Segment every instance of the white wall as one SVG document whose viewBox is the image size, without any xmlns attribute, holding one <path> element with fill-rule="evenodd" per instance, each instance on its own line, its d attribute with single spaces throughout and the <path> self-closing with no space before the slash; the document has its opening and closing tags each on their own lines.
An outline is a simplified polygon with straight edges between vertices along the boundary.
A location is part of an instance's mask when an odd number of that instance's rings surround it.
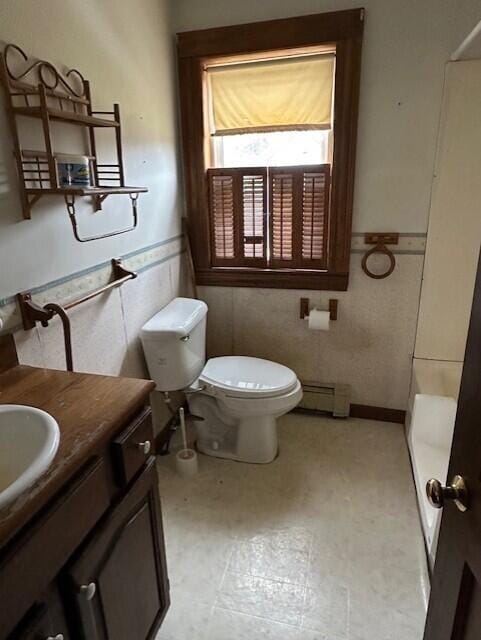
<svg viewBox="0 0 481 640">
<path fill-rule="evenodd" d="M 436 142 L 442 95 L 444 66 L 450 54 L 481 16 L 480 0 L 402 0 L 367 0 L 363 3 L 352 0 L 262 0 L 173 0 L 172 5 L 175 30 L 180 31 L 359 7 L 366 8 L 353 226 L 354 232 L 379 231 L 397 231 L 407 234 L 394 274 L 383 282 L 369 279 L 361 272 L 359 255 L 352 255 L 349 291 L 342 294 L 292 291 L 227 289 L 203 286 L 201 294 L 210 305 L 209 348 L 211 353 L 246 353 L 274 359 L 291 366 L 304 378 L 349 383 L 353 386 L 353 402 L 402 409 L 407 408 L 423 262 L 422 237 L 427 228 Z M 297 315 L 300 295 L 305 295 L 324 309 L 330 296 L 340 298 L 339 319 L 329 334 L 309 334 Z"/>
<path fill-rule="evenodd" d="M 120 103 L 127 184 L 148 186 L 149 193 L 141 196 L 139 202 L 140 222 L 137 230 L 122 236 L 82 245 L 74 240 L 63 201 L 57 197 L 43 198 L 33 209 L 31 221 L 23 221 L 4 110 L 0 107 L 0 175 L 6 174 L 7 181 L 0 190 L 0 300 L 21 290 L 28 289 L 178 234 L 179 230 L 176 148 L 176 119 L 172 64 L 173 53 L 167 0 L 143 0 L 139 4 L 128 0 L 85 0 L 81 2 L 16 0 L 0 0 L 0 40 L 17 44 L 34 57 L 47 59 L 59 67 L 77 67 L 91 83 L 94 109 L 109 110 L 114 102 Z M 87 234 L 122 228 L 130 223 L 129 198 L 114 196 L 105 201 L 104 214 L 94 216 L 90 207 L 84 203 L 79 218 L 82 233 Z M 53 135 L 57 150 L 69 152 L 69 142 L 77 132 L 57 128 Z M 106 134 L 100 132 L 103 141 Z"/>
<path fill-rule="evenodd" d="M 0 0 L 0 40 L 17 44 L 32 56 L 49 60 L 60 68 L 77 67 L 91 83 L 94 109 L 109 110 L 114 102 L 120 103 L 127 184 L 148 186 L 149 192 L 139 198 L 139 227 L 131 233 L 87 244 L 75 242 L 62 198 L 44 198 L 33 208 L 31 221 L 23 221 L 11 151 L 12 147 L 4 110 L 0 104 L 0 318 L 6 321 L 6 330 L 15 330 L 20 320 L 11 296 L 22 290 L 38 287 L 35 298 L 39 303 L 68 300 L 109 281 L 109 267 L 103 266 L 111 258 L 128 254 L 127 265 L 142 271 L 137 279 L 74 310 L 71 314 L 75 370 L 116 375 L 145 376 L 146 370 L 138 336 L 141 325 L 167 302 L 184 291 L 184 269 L 179 238 L 180 227 L 176 137 L 177 131 L 173 67 L 172 34 L 167 0 L 85 0 L 81 2 L 18 0 Z M 15 337 L 21 363 L 64 369 L 66 365 L 61 328 L 57 318 L 47 329 L 37 328 L 29 332 L 17 331 Z M 106 200 L 103 213 L 94 215 L 86 203 L 80 209 L 79 222 L 82 234 L 93 234 L 124 227 L 130 223 L 130 199 L 114 196 Z M 78 152 L 79 128 L 54 125 L 54 143 L 57 151 Z M 100 150 L 113 149 L 104 132 L 99 132 Z M 31 133 L 38 120 L 21 123 L 23 134 Z M 158 427 L 167 416 L 165 410 L 158 412 Z"/>
<path fill-rule="evenodd" d="M 364 39 L 354 214 L 354 231 L 375 230 L 426 231 L 434 154 L 442 90 L 444 62 L 481 15 L 479 0 L 304 0 L 173 0 L 173 19 L 176 32 L 245 22 L 249 22 L 364 6 L 366 10 Z"/>
</svg>

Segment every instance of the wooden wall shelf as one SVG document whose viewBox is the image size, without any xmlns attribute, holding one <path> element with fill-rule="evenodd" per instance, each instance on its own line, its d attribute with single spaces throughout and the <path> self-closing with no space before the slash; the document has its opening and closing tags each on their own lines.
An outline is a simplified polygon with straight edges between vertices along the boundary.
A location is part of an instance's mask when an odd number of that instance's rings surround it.
<svg viewBox="0 0 481 640">
<path fill-rule="evenodd" d="M 26 54 L 16 45 L 8 44 L 0 55 L 0 81 L 4 91 L 7 115 L 12 136 L 19 180 L 23 214 L 24 219 L 30 219 L 32 208 L 43 195 L 62 196 L 65 200 L 76 240 L 83 242 L 96 240 L 132 230 L 137 226 L 137 199 L 139 194 L 149 191 L 146 187 L 126 186 L 125 181 L 122 148 L 120 113 L 118 104 L 113 104 L 113 111 L 94 111 L 92 107 L 90 85 L 78 70 L 72 69 L 62 74 L 49 62 L 42 60 L 29 60 Z M 53 146 L 51 124 L 55 122 L 62 122 L 86 127 L 88 132 L 90 179 L 90 186 L 72 184 L 65 188 L 59 182 L 55 152 Z M 106 197 L 113 195 L 129 195 L 132 203 L 133 225 L 122 230 L 86 238 L 79 237 L 75 215 L 75 197 L 92 197 L 95 210 L 100 210 Z M 34 151 L 22 148 L 20 132 L 17 120 L 18 116 L 40 119 L 46 150 Z M 110 128 L 115 132 L 116 162 L 109 164 L 98 163 L 95 133 L 96 128 Z"/>
<path fill-rule="evenodd" d="M 61 121 L 81 125 L 99 127 L 119 127 L 121 124 L 115 121 L 77 113 L 73 111 L 64 111 L 47 107 L 46 112 L 50 120 Z M 38 107 L 14 107 L 13 111 L 17 115 L 38 118 L 43 118 L 45 111 Z"/>
<path fill-rule="evenodd" d="M 59 195 L 66 196 L 70 195 L 81 196 L 97 196 L 117 194 L 135 194 L 148 192 L 147 187 L 140 187 L 121 186 L 117 187 L 86 187 L 50 188 L 28 188 L 27 193 L 35 195 Z"/>
</svg>

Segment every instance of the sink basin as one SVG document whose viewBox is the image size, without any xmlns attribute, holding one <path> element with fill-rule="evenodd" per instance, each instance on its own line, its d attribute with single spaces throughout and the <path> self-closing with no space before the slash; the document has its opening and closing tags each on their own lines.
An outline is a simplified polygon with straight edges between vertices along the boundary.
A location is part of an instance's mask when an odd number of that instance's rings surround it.
<svg viewBox="0 0 481 640">
<path fill-rule="evenodd" d="M 0 510 L 12 502 L 39 479 L 46 471 L 50 465 L 55 455 L 59 445 L 60 433 L 58 425 L 54 418 L 42 410 L 22 405 L 0 405 Z"/>
</svg>

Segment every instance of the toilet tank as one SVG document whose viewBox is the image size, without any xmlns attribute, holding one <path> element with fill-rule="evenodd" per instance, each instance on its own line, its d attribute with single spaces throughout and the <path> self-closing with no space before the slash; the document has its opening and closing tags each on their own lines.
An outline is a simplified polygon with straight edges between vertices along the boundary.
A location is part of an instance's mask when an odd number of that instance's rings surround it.
<svg viewBox="0 0 481 640">
<path fill-rule="evenodd" d="M 184 389 L 197 379 L 205 365 L 205 351 L 207 306 L 203 301 L 187 298 L 176 298 L 148 321 L 141 330 L 141 340 L 150 376 L 155 381 L 157 390 L 164 391 L 171 391 Z"/>
</svg>

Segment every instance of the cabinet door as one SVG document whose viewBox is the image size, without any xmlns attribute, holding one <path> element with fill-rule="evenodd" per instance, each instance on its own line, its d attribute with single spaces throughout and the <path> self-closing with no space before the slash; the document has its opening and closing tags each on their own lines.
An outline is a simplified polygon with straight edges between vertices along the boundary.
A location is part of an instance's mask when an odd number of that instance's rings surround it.
<svg viewBox="0 0 481 640">
<path fill-rule="evenodd" d="M 25 618 L 14 633 L 10 637 L 11 640 L 70 640 L 70 638 L 63 606 L 58 590 L 56 588 L 52 588 L 31 611 Z"/>
<path fill-rule="evenodd" d="M 144 470 L 130 490 L 104 519 L 94 532 L 93 537 L 69 571 L 70 582 L 78 608 L 80 632 L 85 640 L 146 640 L 153 638 L 169 606 L 169 596 L 162 525 L 155 464 L 155 457 L 150 457 Z"/>
</svg>

